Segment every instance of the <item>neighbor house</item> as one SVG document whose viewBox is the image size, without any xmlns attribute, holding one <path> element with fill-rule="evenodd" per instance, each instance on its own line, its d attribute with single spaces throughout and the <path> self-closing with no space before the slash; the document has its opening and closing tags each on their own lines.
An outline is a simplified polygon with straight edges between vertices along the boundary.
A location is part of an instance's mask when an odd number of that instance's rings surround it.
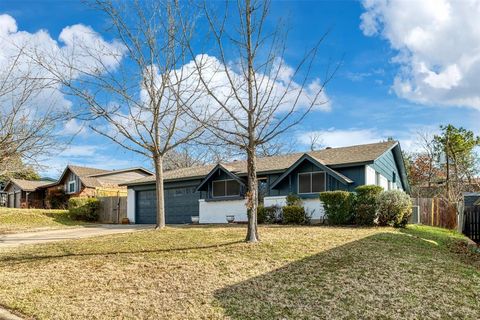
<svg viewBox="0 0 480 320">
<path fill-rule="evenodd" d="M 121 184 L 133 180 L 148 177 L 154 175 L 149 171 L 140 167 L 117 170 L 107 170 L 80 166 L 68 165 L 64 170 L 58 181 L 31 181 L 27 180 L 11 179 L 4 188 L 7 195 L 6 206 L 17 208 L 23 207 L 38 208 L 51 207 L 50 199 L 52 195 L 60 193 L 68 198 L 73 196 L 78 197 L 93 197 L 98 195 L 99 190 L 104 192 L 109 191 L 113 192 L 126 189 Z"/>
<path fill-rule="evenodd" d="M 50 180 L 30 181 L 30 180 L 15 179 L 11 178 L 5 185 L 4 191 L 6 195 L 6 201 L 5 206 L 12 208 L 43 208 L 45 205 L 45 186 L 50 184 L 53 182 Z"/>
<path fill-rule="evenodd" d="M 403 158 L 399 143 L 394 141 L 337 148 L 328 148 L 316 151 L 258 158 L 257 170 L 260 200 L 264 206 L 284 205 L 287 194 L 297 194 L 302 198 L 304 207 L 312 214 L 313 222 L 323 219 L 323 206 L 318 197 L 319 192 L 330 190 L 339 190 L 354 191 L 358 185 L 380 185 L 386 190 L 396 189 L 409 191 Z M 234 215 L 236 221 L 247 221 L 247 211 L 245 206 L 246 180 L 246 161 L 235 161 L 230 163 L 191 167 L 164 172 L 164 186 L 166 222 L 171 224 L 191 222 L 191 216 L 199 216 L 200 223 L 226 223 L 226 215 Z M 156 223 L 155 176 L 150 176 L 124 184 L 128 187 L 127 215 L 132 223 Z"/>
<path fill-rule="evenodd" d="M 68 165 L 64 170 L 61 176 L 56 182 L 46 186 L 47 193 L 51 193 L 60 190 L 69 196 L 86 197 L 94 197 L 99 189 L 113 189 L 126 188 L 118 186 L 129 181 L 152 176 L 153 174 L 149 171 L 143 168 L 137 167 L 118 170 L 108 170 L 72 165 Z"/>
</svg>

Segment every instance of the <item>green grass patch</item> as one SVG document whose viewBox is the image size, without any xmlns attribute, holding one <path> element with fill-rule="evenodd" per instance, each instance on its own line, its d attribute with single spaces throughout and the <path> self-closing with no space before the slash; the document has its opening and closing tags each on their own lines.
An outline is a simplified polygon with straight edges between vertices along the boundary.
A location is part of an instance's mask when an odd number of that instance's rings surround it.
<svg viewBox="0 0 480 320">
<path fill-rule="evenodd" d="M 78 221 L 71 220 L 68 214 L 68 210 L 58 210 L 36 209 L 24 209 L 6 208 L 0 207 L 0 234 L 4 233 L 28 231 L 48 229 L 56 229 L 74 226 L 84 225 L 85 223 Z"/>
<path fill-rule="evenodd" d="M 182 227 L 170 227 L 160 231 L 145 231 L 49 244 L 22 247 L 0 252 L 0 304 L 39 319 L 61 318 L 66 319 L 146 318 L 155 319 L 359 319 L 433 319 L 446 318 L 477 319 L 480 312 L 480 272 L 478 255 L 470 255 L 457 248 L 464 246 L 464 237 L 456 233 L 436 228 L 417 226 L 406 229 L 296 226 L 260 226 L 261 243 L 252 245 L 243 242 L 246 230 L 244 226 L 186 226 Z"/>
</svg>

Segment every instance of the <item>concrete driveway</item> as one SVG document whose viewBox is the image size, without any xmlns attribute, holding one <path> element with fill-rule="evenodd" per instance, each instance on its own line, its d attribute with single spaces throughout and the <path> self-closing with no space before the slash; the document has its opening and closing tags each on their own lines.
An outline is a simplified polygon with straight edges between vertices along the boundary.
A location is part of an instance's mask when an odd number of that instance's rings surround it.
<svg viewBox="0 0 480 320">
<path fill-rule="evenodd" d="M 21 245 L 45 243 L 59 241 L 79 239 L 97 236 L 132 232 L 149 229 L 153 229 L 154 225 L 119 225 L 103 224 L 99 225 L 87 226 L 79 228 L 73 228 L 54 230 L 19 233 L 17 233 L 0 235 L 0 249 L 7 248 L 17 247 Z"/>
</svg>

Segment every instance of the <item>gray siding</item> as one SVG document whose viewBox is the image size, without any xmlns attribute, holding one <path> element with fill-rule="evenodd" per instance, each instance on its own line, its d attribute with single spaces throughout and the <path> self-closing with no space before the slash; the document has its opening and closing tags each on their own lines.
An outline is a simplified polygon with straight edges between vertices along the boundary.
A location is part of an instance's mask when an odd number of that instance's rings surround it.
<svg viewBox="0 0 480 320">
<path fill-rule="evenodd" d="M 353 183 L 348 185 L 348 191 L 354 191 L 356 187 L 360 186 L 365 184 L 365 166 L 361 165 L 363 166 L 355 166 L 340 168 L 334 168 L 334 170 L 349 178 L 353 181 Z M 339 188 L 332 188 L 329 190 L 336 190 Z"/>
<path fill-rule="evenodd" d="M 401 177 L 392 151 L 389 151 L 380 157 L 370 166 L 390 181 L 392 181 L 395 174 L 395 182 L 399 188 L 403 189 L 401 181 Z"/>
<path fill-rule="evenodd" d="M 298 174 L 305 172 L 312 172 L 325 171 L 308 161 L 305 161 L 301 164 L 294 170 L 276 187 L 276 191 L 271 193 L 272 196 L 281 195 L 296 194 L 298 190 Z M 337 180 L 336 178 L 326 173 L 326 191 L 333 190 L 349 190 L 349 186 L 346 185 Z M 304 197 L 317 196 L 316 193 L 312 195 L 301 195 Z"/>
<path fill-rule="evenodd" d="M 67 174 L 65 176 L 61 184 L 63 184 L 64 191 L 68 194 L 68 186 L 69 182 L 74 181 L 75 181 L 75 189 L 74 193 L 77 193 L 81 191 L 81 182 L 79 178 L 79 177 L 69 170 Z"/>
</svg>

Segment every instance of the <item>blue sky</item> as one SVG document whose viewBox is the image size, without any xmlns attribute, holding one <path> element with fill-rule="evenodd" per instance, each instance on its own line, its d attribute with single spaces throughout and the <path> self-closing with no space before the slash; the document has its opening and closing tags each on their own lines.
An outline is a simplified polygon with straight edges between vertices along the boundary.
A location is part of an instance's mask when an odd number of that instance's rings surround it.
<svg viewBox="0 0 480 320">
<path fill-rule="evenodd" d="M 474 80 L 468 70 L 477 68 L 477 62 L 469 63 L 468 68 L 463 65 L 465 52 L 475 58 L 478 51 L 463 50 L 461 39 L 444 53 L 435 56 L 435 44 L 444 40 L 436 33 L 443 32 L 445 37 L 463 21 L 475 21 L 475 16 L 463 16 L 465 11 L 446 1 L 448 5 L 444 11 L 427 7 L 415 8 L 416 2 L 397 3 L 381 6 L 381 2 L 373 0 L 364 2 L 351 1 L 273 1 L 272 6 L 272 21 L 279 17 L 287 18 L 291 27 L 286 58 L 288 63 L 295 63 L 299 53 L 330 27 L 331 32 L 322 46 L 315 71 L 321 78 L 327 59 L 344 60 L 336 76 L 326 89 L 331 105 L 331 110 L 314 112 L 287 136 L 296 138 L 298 150 L 306 150 L 307 136 L 312 132 L 319 132 L 325 145 L 334 146 L 373 142 L 391 136 L 400 140 L 404 148 L 413 150 L 417 132 L 426 130 L 433 133 L 440 124 L 450 123 L 468 128 L 479 134 L 480 108 L 476 99 L 480 97 L 480 91 L 470 83 Z M 102 16 L 77 1 L 1 1 L 0 14 L 7 14 L 14 18 L 19 30 L 34 33 L 44 28 L 54 40 L 66 26 L 81 24 L 90 26 L 108 40 L 112 39 L 105 30 L 106 22 Z M 89 131 L 83 131 L 63 153 L 45 161 L 48 167 L 42 170 L 43 174 L 54 176 L 68 163 L 106 168 L 117 168 L 141 165 L 150 169 L 150 162 L 118 147 Z M 396 15 L 399 10 L 417 12 L 417 19 Z M 473 32 L 469 42 L 475 47 L 480 46 L 480 41 Z M 412 86 L 416 91 L 403 90 Z M 461 60 L 457 51 L 464 52 Z"/>
</svg>

